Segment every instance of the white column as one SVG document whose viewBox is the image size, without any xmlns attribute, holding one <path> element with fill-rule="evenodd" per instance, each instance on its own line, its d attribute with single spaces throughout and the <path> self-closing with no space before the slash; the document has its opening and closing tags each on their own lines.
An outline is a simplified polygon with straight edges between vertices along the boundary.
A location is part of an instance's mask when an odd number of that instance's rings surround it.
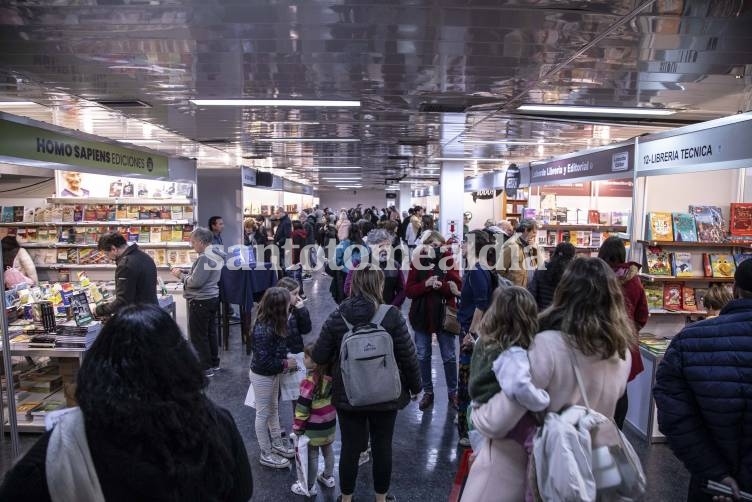
<svg viewBox="0 0 752 502">
<path fill-rule="evenodd" d="M 397 207 L 401 214 L 402 211 L 407 211 L 411 206 L 411 189 L 409 183 L 401 183 L 400 186 L 398 203 Z"/>
<path fill-rule="evenodd" d="M 462 240 L 464 204 L 464 196 L 463 192 L 464 182 L 464 161 L 444 161 L 441 166 L 440 179 L 440 186 L 439 231 L 448 239 L 453 233 L 458 241 Z M 454 227 L 454 232 L 451 231 L 452 222 Z"/>
</svg>

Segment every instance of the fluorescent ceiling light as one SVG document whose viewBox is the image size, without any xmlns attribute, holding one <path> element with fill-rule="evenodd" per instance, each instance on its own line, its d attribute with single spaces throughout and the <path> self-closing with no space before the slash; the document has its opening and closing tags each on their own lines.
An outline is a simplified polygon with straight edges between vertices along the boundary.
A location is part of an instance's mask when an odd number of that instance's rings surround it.
<svg viewBox="0 0 752 502">
<path fill-rule="evenodd" d="M 123 143 L 128 143 L 137 145 L 158 144 L 162 143 L 160 140 L 156 139 L 119 139 L 116 141 Z"/>
<path fill-rule="evenodd" d="M 0 101 L 0 106 L 3 107 L 24 106 L 38 105 L 37 104 L 37 103 L 30 101 Z M 42 106 L 44 105 L 39 105 Z"/>
<path fill-rule="evenodd" d="M 457 158 L 441 157 L 430 159 L 436 161 L 464 161 L 487 162 L 504 162 L 504 159 L 498 158 L 469 158 L 461 157 Z"/>
<path fill-rule="evenodd" d="M 329 170 L 329 169 L 354 170 L 358 170 L 362 169 L 362 167 L 354 166 L 311 166 L 310 169 Z"/>
<path fill-rule="evenodd" d="M 304 143 L 302 142 L 311 143 L 336 142 L 360 142 L 360 138 L 256 138 L 255 142 L 276 143 Z"/>
<path fill-rule="evenodd" d="M 256 106 L 279 107 L 361 107 L 360 101 L 352 100 L 304 100 L 282 99 L 191 99 L 190 102 L 198 106 Z"/>
<path fill-rule="evenodd" d="M 562 145 L 565 143 L 555 142 L 546 142 L 543 140 L 465 140 L 461 143 L 470 144 L 490 144 L 509 145 L 513 146 L 517 145 L 522 146 L 555 145 Z"/>
<path fill-rule="evenodd" d="M 675 114 L 676 110 L 656 108 L 628 107 L 610 107 L 588 106 L 560 105 L 547 105 L 525 104 L 516 109 L 522 111 L 562 113 L 577 114 L 600 115 L 632 115 L 655 116 L 663 116 Z"/>
</svg>

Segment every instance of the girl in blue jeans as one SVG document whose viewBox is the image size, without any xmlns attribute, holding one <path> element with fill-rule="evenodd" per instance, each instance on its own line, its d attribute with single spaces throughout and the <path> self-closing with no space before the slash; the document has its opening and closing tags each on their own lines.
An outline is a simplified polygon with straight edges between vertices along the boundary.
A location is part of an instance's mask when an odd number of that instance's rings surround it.
<svg viewBox="0 0 752 502">
<path fill-rule="evenodd" d="M 406 296 L 412 299 L 409 316 L 410 323 L 415 333 L 415 344 L 422 377 L 424 395 L 418 408 L 423 412 L 434 404 L 434 396 L 431 367 L 432 345 L 432 334 L 436 334 L 441 354 L 447 386 L 449 403 L 452 408 L 457 409 L 457 372 L 456 335 L 446 332 L 442 328 L 445 306 L 455 306 L 455 295 L 452 291 L 458 291 L 462 283 L 453 261 L 451 251 L 440 233 L 433 231 L 424 236 L 422 247 L 416 249 L 412 258 L 406 286 Z"/>
</svg>

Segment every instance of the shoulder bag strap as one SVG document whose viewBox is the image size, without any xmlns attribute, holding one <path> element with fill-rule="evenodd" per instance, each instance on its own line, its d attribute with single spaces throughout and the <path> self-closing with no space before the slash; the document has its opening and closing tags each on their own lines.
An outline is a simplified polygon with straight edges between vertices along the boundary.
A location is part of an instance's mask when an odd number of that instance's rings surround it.
<svg viewBox="0 0 752 502">
<path fill-rule="evenodd" d="M 381 304 L 378 308 L 371 321 L 371 323 L 377 326 L 381 326 L 382 323 L 386 315 L 389 311 L 391 309 L 391 305 Z"/>
<path fill-rule="evenodd" d="M 575 353 L 573 348 L 570 345 L 568 348 L 569 350 L 570 360 L 580 392 L 582 396 L 585 406 L 589 410 L 587 411 L 592 411 L 580 371 L 575 361 Z M 565 343 L 570 343 L 565 340 Z"/>
</svg>

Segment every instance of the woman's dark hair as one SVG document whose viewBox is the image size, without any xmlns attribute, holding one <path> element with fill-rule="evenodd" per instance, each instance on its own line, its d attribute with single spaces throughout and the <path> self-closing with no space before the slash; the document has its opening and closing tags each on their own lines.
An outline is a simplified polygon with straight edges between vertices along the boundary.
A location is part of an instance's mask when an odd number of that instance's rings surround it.
<svg viewBox="0 0 752 502">
<path fill-rule="evenodd" d="M 313 372 L 316 375 L 319 382 L 322 380 L 325 375 L 330 375 L 330 363 L 320 364 L 316 363 L 315 362 L 316 366 Z M 315 344 L 311 343 L 304 347 L 304 355 L 308 357 L 313 360 L 312 356 Z M 320 389 L 316 389 L 317 391 Z"/>
<path fill-rule="evenodd" d="M 360 228 L 361 236 L 364 235 L 368 235 L 368 234 L 374 227 L 373 223 L 369 220 L 365 220 L 365 221 L 360 222 Z"/>
<path fill-rule="evenodd" d="M 204 392 L 207 382 L 191 344 L 183 337 L 177 324 L 164 310 L 154 305 L 131 305 L 123 309 L 106 323 L 82 363 L 77 378 L 76 398 L 84 416 L 87 430 L 97 432 L 121 450 L 138 452 L 139 459 L 160 469 L 179 493 L 187 480 L 200 476 L 204 483 L 191 483 L 190 487 L 199 486 L 203 493 L 183 493 L 178 499 L 212 500 L 230 492 L 233 485 L 232 452 L 223 436 L 216 409 Z M 212 476 L 203 476 L 206 466 L 211 466 Z"/>
<path fill-rule="evenodd" d="M 3 259 L 3 269 L 13 266 L 13 263 L 17 255 L 20 248 L 20 245 L 17 240 L 16 236 L 7 236 L 2 238 L 0 242 L 2 247 Z"/>
<path fill-rule="evenodd" d="M 540 314 L 539 323 L 541 330 L 560 330 L 572 346 L 587 356 L 599 356 L 605 360 L 616 354 L 624 360 L 628 348 L 634 338 L 634 324 L 627 315 L 621 286 L 615 274 L 605 262 L 598 258 L 575 258 L 567 268 L 554 294 L 553 304 Z"/>
<path fill-rule="evenodd" d="M 610 236 L 602 244 L 599 250 L 598 257 L 610 265 L 619 265 L 626 262 L 626 248 L 622 238 L 615 236 Z"/>
<path fill-rule="evenodd" d="M 291 300 L 290 292 L 286 288 L 280 287 L 273 287 L 266 290 L 262 298 L 258 308 L 257 323 L 265 323 L 270 327 L 277 336 L 287 337 L 287 328 L 288 310 Z"/>
<path fill-rule="evenodd" d="M 556 285 L 559 283 L 566 269 L 575 256 L 576 252 L 575 246 L 569 242 L 561 242 L 556 247 L 552 255 L 546 270 L 545 277 L 549 284 Z"/>
<path fill-rule="evenodd" d="M 296 220 L 292 222 L 292 227 L 294 230 L 298 230 L 303 229 L 303 225 L 301 221 L 297 220 Z"/>
<path fill-rule="evenodd" d="M 358 225 L 354 224 L 349 228 L 348 239 L 351 245 L 358 245 L 363 243 L 361 230 Z"/>
</svg>

